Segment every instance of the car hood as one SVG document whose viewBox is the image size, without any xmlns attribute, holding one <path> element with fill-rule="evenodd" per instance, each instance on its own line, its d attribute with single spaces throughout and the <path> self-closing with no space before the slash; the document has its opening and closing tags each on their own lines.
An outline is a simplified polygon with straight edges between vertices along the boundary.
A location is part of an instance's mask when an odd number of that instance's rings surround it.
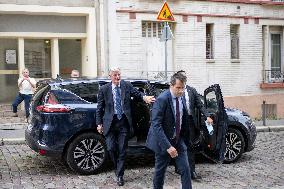
<svg viewBox="0 0 284 189">
<path fill-rule="evenodd" d="M 240 123 L 245 126 L 249 126 L 250 127 L 254 125 L 254 124 L 251 118 L 248 113 L 245 112 L 238 109 L 232 108 L 227 108 L 229 107 L 225 108 L 225 110 L 228 116 L 228 120 L 229 122 Z"/>
<path fill-rule="evenodd" d="M 243 116 L 250 117 L 249 114 L 241 110 L 234 108 L 226 107 L 225 110 L 228 116 L 230 115 L 233 116 Z"/>
</svg>

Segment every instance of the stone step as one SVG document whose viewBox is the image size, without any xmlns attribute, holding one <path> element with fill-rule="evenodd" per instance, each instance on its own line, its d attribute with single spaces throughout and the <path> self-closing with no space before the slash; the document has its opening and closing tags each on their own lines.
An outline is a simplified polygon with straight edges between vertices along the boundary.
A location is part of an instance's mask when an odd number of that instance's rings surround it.
<svg viewBox="0 0 284 189">
<path fill-rule="evenodd" d="M 16 123 L 14 124 L 21 123 L 25 123 L 25 116 L 20 116 L 22 117 L 0 117 L 0 124 L 7 124 L 14 123 L 12 124 Z"/>
<path fill-rule="evenodd" d="M 4 130 L 19 130 L 24 129 L 26 128 L 28 124 L 26 122 L 22 122 L 20 123 L 5 123 L 1 124 L 0 122 L 0 131 L 1 129 L 3 133 Z M 11 137 L 13 137 L 12 135 Z"/>
<path fill-rule="evenodd" d="M 10 110 L 11 112 L 12 108 L 11 104 L 0 104 L 0 111 L 3 111 Z"/>
<path fill-rule="evenodd" d="M 0 118 L 7 117 L 12 117 L 14 114 L 12 110 L 0 110 Z M 18 113 L 18 117 L 25 117 L 25 112 L 21 110 L 18 110 L 17 115 Z"/>
</svg>

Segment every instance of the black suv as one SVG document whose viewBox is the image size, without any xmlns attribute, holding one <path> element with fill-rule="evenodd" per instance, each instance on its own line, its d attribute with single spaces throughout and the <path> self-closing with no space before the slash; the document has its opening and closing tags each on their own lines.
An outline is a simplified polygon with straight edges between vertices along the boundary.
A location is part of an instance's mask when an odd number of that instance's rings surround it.
<svg viewBox="0 0 284 189">
<path fill-rule="evenodd" d="M 111 80 L 104 79 L 77 78 L 79 79 L 70 79 L 46 80 L 39 82 L 31 103 L 29 123 L 25 133 L 27 144 L 35 151 L 42 155 L 49 156 L 60 156 L 66 161 L 70 168 L 82 174 L 93 174 L 98 172 L 107 159 L 107 154 L 104 136 L 99 134 L 96 129 L 95 115 L 97 104 L 97 95 L 100 87 Z M 249 115 L 242 111 L 236 109 L 224 108 L 223 97 L 219 85 L 216 84 L 211 86 L 204 91 L 204 95 L 200 96 L 214 121 L 214 130 L 213 135 L 209 135 L 204 120 L 199 111 L 195 112 L 198 117 L 198 123 L 201 129 L 201 135 L 195 147 L 204 146 L 198 149 L 206 156 L 215 161 L 224 161 L 228 163 L 233 162 L 240 158 L 243 153 L 253 149 L 256 136 L 256 129 Z M 151 110 L 151 106 L 141 102 L 132 99 L 133 123 L 135 134 L 129 141 L 128 154 L 152 153 L 145 146 L 145 142 L 150 124 Z M 138 90 L 146 94 L 157 96 L 170 86 L 166 82 L 162 82 L 145 80 L 129 80 Z"/>
</svg>

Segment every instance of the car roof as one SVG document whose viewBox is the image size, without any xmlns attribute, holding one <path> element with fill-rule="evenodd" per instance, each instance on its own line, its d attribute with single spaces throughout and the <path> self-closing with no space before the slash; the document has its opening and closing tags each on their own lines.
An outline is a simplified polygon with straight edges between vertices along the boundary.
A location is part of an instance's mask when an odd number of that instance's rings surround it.
<svg viewBox="0 0 284 189">
<path fill-rule="evenodd" d="M 63 85 L 73 84 L 86 83 L 94 83 L 92 82 L 107 83 L 112 81 L 108 78 L 102 77 L 88 77 L 70 78 L 61 78 L 59 77 L 55 79 L 47 79 L 41 80 L 37 83 L 39 84 L 43 84 L 52 86 Z M 124 78 L 122 79 L 133 83 L 138 83 L 136 84 L 142 83 L 161 84 L 168 84 L 168 82 L 166 81 L 157 81 L 153 80 L 141 79 L 133 78 L 135 79 L 128 78 Z"/>
</svg>

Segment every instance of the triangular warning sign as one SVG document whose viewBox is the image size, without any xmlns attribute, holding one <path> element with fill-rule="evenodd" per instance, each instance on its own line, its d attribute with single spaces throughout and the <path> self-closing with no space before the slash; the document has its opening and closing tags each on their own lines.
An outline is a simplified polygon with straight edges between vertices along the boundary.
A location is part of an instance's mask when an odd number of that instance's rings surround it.
<svg viewBox="0 0 284 189">
<path fill-rule="evenodd" d="M 163 5 L 163 6 L 160 11 L 157 18 L 158 20 L 169 21 L 174 21 L 174 18 L 172 12 L 171 12 L 167 3 L 166 1 Z"/>
</svg>

